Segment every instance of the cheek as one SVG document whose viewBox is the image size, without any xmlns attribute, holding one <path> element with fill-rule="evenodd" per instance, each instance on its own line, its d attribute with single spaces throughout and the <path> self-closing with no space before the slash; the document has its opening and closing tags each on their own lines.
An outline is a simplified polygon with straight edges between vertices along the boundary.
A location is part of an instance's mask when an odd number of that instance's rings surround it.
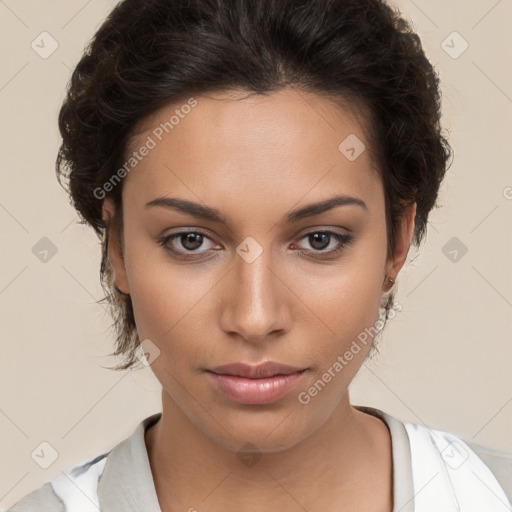
<svg viewBox="0 0 512 512">
<path fill-rule="evenodd" d="M 380 297 L 380 273 L 373 271 L 358 271 L 352 270 L 333 281 L 323 294 L 319 309 L 321 317 L 331 330 L 331 336 L 317 338 L 312 356 L 315 363 L 314 373 L 302 389 L 303 393 L 301 400 L 306 399 L 319 411 L 328 408 L 332 410 L 359 370 L 371 346 L 379 311 Z"/>
<path fill-rule="evenodd" d="M 163 250 L 155 244 L 156 248 L 140 243 L 132 242 L 130 247 L 127 243 L 126 263 L 136 327 L 140 340 L 149 339 L 158 347 L 163 357 L 152 365 L 153 371 L 160 376 L 164 368 L 177 376 L 192 368 L 197 360 L 197 352 L 203 350 L 207 340 L 206 332 L 210 331 L 211 311 L 206 311 L 209 295 L 215 292 L 215 284 L 218 277 L 206 268 L 201 269 L 194 265 L 180 265 L 172 264 Z"/>
<path fill-rule="evenodd" d="M 368 236 L 354 246 L 349 256 L 340 264 L 339 271 L 331 274 L 331 278 L 325 282 L 319 295 L 322 306 L 319 313 L 325 315 L 326 323 L 339 335 L 337 339 L 351 340 L 367 327 L 373 325 L 377 319 L 382 292 L 382 283 L 384 274 L 385 256 L 385 238 L 379 236 L 375 238 Z"/>
<path fill-rule="evenodd" d="M 154 339 L 157 345 L 167 344 L 178 335 L 186 326 L 191 327 L 194 321 L 194 305 L 200 301 L 201 295 L 200 290 L 184 282 L 178 271 L 174 269 L 152 266 L 146 263 L 142 265 L 140 272 L 136 271 L 132 274 L 132 279 L 130 286 L 135 319 L 139 335 L 142 339 L 147 338 Z"/>
<path fill-rule="evenodd" d="M 315 350 L 318 367 L 321 372 L 326 371 L 336 362 L 339 356 L 343 356 L 349 351 L 350 362 L 347 367 L 343 369 L 343 376 L 337 379 L 333 387 L 345 386 L 359 368 L 371 345 L 373 331 L 369 330 L 375 325 L 378 318 L 378 309 L 380 301 L 380 296 L 374 279 L 367 274 L 358 275 L 351 273 L 330 286 L 329 292 L 324 295 L 321 304 L 320 313 L 321 317 L 331 330 L 330 336 L 317 340 Z"/>
<path fill-rule="evenodd" d="M 125 256 L 125 262 L 131 297 L 138 334 L 141 340 L 148 338 L 160 346 L 166 334 L 171 337 L 175 325 L 186 313 L 188 301 L 186 297 L 192 287 L 186 285 L 179 276 L 180 270 L 173 269 L 166 260 L 164 251 L 156 243 L 133 231 L 126 237 Z"/>
</svg>

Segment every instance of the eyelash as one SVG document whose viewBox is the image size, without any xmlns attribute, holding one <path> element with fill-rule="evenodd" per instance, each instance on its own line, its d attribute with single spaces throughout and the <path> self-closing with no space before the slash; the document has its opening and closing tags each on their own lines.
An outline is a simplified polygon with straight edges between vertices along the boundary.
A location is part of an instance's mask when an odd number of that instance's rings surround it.
<svg viewBox="0 0 512 512">
<path fill-rule="evenodd" d="M 343 234 L 327 230 L 318 230 L 307 233 L 300 238 L 300 240 L 314 234 L 327 234 L 332 236 L 333 238 L 339 242 L 337 247 L 328 251 L 320 250 L 298 250 L 297 252 L 302 256 L 315 259 L 328 259 L 324 256 L 316 256 L 320 254 L 330 257 L 340 253 L 348 246 L 354 242 L 354 235 Z M 158 243 L 167 251 L 179 259 L 188 260 L 197 260 L 203 258 L 197 258 L 197 253 L 188 251 L 189 255 L 171 248 L 168 244 L 175 239 L 187 234 L 199 234 L 206 238 L 211 239 L 207 234 L 199 230 L 195 230 L 193 231 L 181 231 L 158 239 Z"/>
</svg>

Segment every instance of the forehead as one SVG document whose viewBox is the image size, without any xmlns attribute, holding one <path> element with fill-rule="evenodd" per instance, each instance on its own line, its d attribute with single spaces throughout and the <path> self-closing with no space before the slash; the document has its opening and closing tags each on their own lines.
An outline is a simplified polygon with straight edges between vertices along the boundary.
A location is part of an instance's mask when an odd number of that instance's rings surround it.
<svg viewBox="0 0 512 512">
<path fill-rule="evenodd" d="M 380 180 L 370 155 L 369 145 L 363 125 L 364 118 L 356 110 L 319 95 L 287 88 L 268 95 L 249 95 L 234 91 L 194 96 L 193 101 L 188 98 L 165 106 L 138 124 L 129 142 L 127 156 L 145 146 L 151 148 L 127 177 L 125 186 L 141 198 L 149 200 L 164 193 L 175 195 L 179 192 L 193 200 L 218 204 L 227 192 L 249 203 L 264 199 L 268 201 L 282 201 L 284 197 L 291 204 L 296 204 L 303 196 L 305 202 L 336 190 L 343 193 L 364 196 L 371 202 L 371 195 L 380 193 Z"/>
</svg>

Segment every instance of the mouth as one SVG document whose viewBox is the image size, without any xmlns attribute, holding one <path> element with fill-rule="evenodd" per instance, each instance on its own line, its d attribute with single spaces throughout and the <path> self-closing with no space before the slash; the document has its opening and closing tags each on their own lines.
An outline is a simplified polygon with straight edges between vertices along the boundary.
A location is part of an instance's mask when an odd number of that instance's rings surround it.
<svg viewBox="0 0 512 512">
<path fill-rule="evenodd" d="M 215 367 L 207 370 L 220 375 L 227 375 L 250 378 L 256 379 L 281 375 L 288 375 L 303 371 L 305 368 L 291 366 L 271 361 L 268 361 L 257 365 L 253 365 L 241 362 L 232 363 Z"/>
<path fill-rule="evenodd" d="M 267 362 L 259 365 L 252 365 L 244 363 L 233 363 L 220 366 L 207 370 L 212 379 L 216 389 L 229 399 L 244 404 L 265 404 L 274 402 L 283 397 L 298 384 L 307 368 L 300 368 L 273 362 Z"/>
</svg>

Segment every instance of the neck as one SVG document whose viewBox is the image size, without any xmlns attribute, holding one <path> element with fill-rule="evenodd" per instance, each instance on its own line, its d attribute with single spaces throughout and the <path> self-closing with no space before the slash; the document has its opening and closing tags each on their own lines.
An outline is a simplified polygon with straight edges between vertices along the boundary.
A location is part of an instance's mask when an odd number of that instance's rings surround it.
<svg viewBox="0 0 512 512">
<path fill-rule="evenodd" d="M 347 392 L 326 422 L 304 440 L 285 450 L 261 453 L 241 453 L 225 447 L 206 435 L 181 412 L 169 396 L 162 391 L 162 416 L 158 422 L 146 430 L 145 440 L 158 498 L 163 512 L 206 508 L 210 511 L 232 509 L 262 511 L 278 507 L 288 510 L 340 510 L 339 506 L 343 503 L 343 510 L 361 510 L 366 495 L 372 510 L 390 511 L 392 507 L 392 461 L 390 435 L 386 426 L 381 420 L 357 410 L 350 405 Z M 378 502 L 378 508 L 372 508 Z"/>
</svg>

